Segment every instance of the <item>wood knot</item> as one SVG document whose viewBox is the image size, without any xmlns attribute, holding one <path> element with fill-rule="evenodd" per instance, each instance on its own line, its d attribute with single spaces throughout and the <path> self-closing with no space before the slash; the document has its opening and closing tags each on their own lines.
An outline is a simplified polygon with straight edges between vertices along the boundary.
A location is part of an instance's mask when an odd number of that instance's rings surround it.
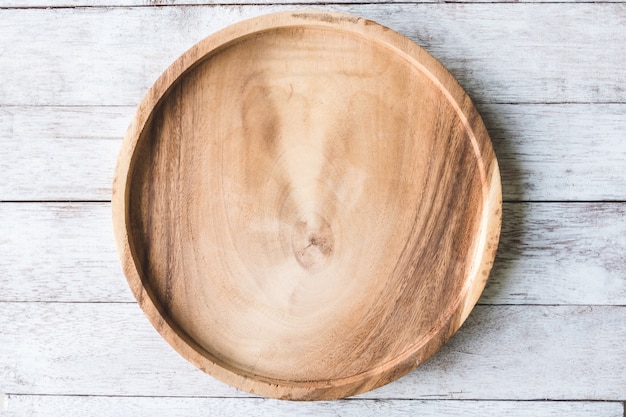
<svg viewBox="0 0 626 417">
<path fill-rule="evenodd" d="M 322 270 L 329 262 L 332 257 L 334 249 L 334 238 L 332 230 L 326 220 L 319 216 L 315 215 L 311 219 L 305 220 L 301 220 L 295 223 L 292 234 L 292 247 L 294 255 L 299 264 L 305 269 L 314 272 Z"/>
</svg>

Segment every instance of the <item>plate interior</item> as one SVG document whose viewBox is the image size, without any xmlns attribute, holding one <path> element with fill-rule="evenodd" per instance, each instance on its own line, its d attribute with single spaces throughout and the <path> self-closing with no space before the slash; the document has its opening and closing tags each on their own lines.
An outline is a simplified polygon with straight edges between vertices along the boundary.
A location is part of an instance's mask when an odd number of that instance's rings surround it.
<svg viewBox="0 0 626 417">
<path fill-rule="evenodd" d="M 130 176 L 128 199 L 128 232 L 142 281 L 162 315 L 177 332 L 205 352 L 243 373 L 286 381 L 317 381 L 352 377 L 383 365 L 426 342 L 453 312 L 473 266 L 484 197 L 479 160 L 461 120 L 439 87 L 410 61 L 383 44 L 350 32 L 304 26 L 268 30 L 234 42 L 187 71 L 160 102 L 139 139 Z"/>
</svg>

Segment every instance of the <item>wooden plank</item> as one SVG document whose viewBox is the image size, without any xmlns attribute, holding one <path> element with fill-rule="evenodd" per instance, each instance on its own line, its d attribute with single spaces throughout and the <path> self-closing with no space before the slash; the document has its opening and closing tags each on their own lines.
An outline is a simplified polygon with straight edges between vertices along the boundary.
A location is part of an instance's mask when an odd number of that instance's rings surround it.
<svg viewBox="0 0 626 417">
<path fill-rule="evenodd" d="M 133 297 L 124 278 L 116 252 L 112 230 L 110 204 L 8 204 L 0 204 L 0 269 L 0 301 L 70 301 L 75 302 L 98 301 L 134 302 Z"/>
<path fill-rule="evenodd" d="M 408 399 L 489 399 L 528 400 L 537 399 L 564 400 L 574 398 L 593 400 L 623 401 L 626 397 L 626 364 L 623 360 L 626 351 L 623 341 L 626 337 L 626 307 L 559 306 L 478 306 L 465 324 L 449 343 L 427 363 L 400 380 L 364 395 L 359 398 Z M 221 397 L 245 396 L 198 370 L 177 355 L 155 331 L 135 304 L 0 303 L 0 377 L 5 392 L 17 394 L 157 396 L 188 396 Z"/>
<path fill-rule="evenodd" d="M 492 138 L 500 166 L 505 200 L 622 200 L 626 194 L 626 171 L 623 167 L 626 156 L 626 104 L 594 104 L 539 105 L 481 104 L 479 108 Z M 112 177 L 121 140 L 134 112 L 134 107 L 70 107 L 0 106 L 0 136 L 3 145 L 0 149 L 0 170 L 5 177 L 0 186 L 0 200 L 110 200 Z"/>
<path fill-rule="evenodd" d="M 527 416 L 542 417 L 623 417 L 623 406 L 618 402 L 587 402 L 497 401 L 429 400 L 346 400 L 327 402 L 315 402 L 301 403 L 252 398 L 209 398 L 117 397 L 98 397 L 9 395 L 6 409 L 2 415 L 8 417 L 47 417 L 77 415 L 96 415 L 102 417 L 120 417 L 132 415 L 168 416 L 189 417 L 208 413 L 214 417 L 228 417 L 270 415 L 276 417 L 290 417 L 295 415 L 336 416 L 383 416 L 412 417 L 418 415 L 422 417 L 432 417 L 450 415 L 462 415 L 466 417 L 478 417 L 496 415 L 511 417 L 523 417 Z"/>
<path fill-rule="evenodd" d="M 479 304 L 573 304 L 626 305 L 626 265 L 623 255 L 626 251 L 626 203 L 580 203 L 576 204 L 504 204 L 502 238 L 492 274 Z M 112 232 L 110 208 L 109 203 L 37 204 L 0 204 L 0 254 L 0 301 L 124 302 L 134 301 L 120 268 Z"/>
<path fill-rule="evenodd" d="M 0 8 L 38 8 L 42 7 L 49 8 L 80 7 L 122 7 L 145 6 L 177 6 L 200 5 L 250 5 L 259 4 L 258 0 L 3 0 L 0 4 Z M 355 0 L 334 0 L 330 1 L 318 0 L 272 0 L 271 4 L 290 4 L 294 5 L 303 4 L 307 5 L 316 4 L 324 5 L 360 3 L 363 1 Z M 435 0 L 377 0 L 367 2 L 373 4 L 406 3 L 431 3 Z M 570 2 L 574 3 L 579 2 L 589 2 L 589 0 L 523 0 L 522 3 L 553 3 Z M 491 0 L 459 0 L 456 2 L 471 3 L 491 2 Z M 498 3 L 502 3 L 517 2 L 517 0 L 499 0 Z M 603 2 L 609 2 L 620 3 L 624 0 L 603 0 Z"/>
<path fill-rule="evenodd" d="M 626 4 L 438 4 L 385 4 L 327 5 L 327 9 L 356 14 L 377 21 L 406 35 L 423 46 L 446 65 L 477 102 L 626 102 L 626 34 L 623 30 L 626 14 Z M 135 105 L 160 73 L 179 55 L 203 37 L 234 22 L 261 14 L 293 8 L 289 5 L 270 6 L 194 6 L 117 8 L 0 9 L 0 48 L 3 54 L 0 70 L 4 77 L 0 87 L 0 104 L 72 105 Z"/>
<path fill-rule="evenodd" d="M 518 306 L 496 307 L 479 306 L 465 325 L 464 331 L 429 362 L 402 380 L 397 386 L 384 387 L 374 394 L 382 397 L 392 395 L 398 398 L 409 396 L 439 398 L 468 398 L 553 399 L 582 398 L 595 399 L 626 398 L 626 370 L 623 359 L 626 353 L 623 338 L 626 334 L 626 307 L 538 307 Z M 438 393 L 439 387 L 445 387 L 445 393 Z"/>
</svg>

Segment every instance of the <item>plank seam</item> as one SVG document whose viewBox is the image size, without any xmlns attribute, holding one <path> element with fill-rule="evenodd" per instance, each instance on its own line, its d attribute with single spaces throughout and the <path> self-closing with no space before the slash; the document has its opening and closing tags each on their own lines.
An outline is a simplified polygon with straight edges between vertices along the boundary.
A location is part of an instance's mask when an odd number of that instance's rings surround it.
<svg viewBox="0 0 626 417">
<path fill-rule="evenodd" d="M 465 399 L 445 398 L 431 399 L 427 398 L 383 397 L 378 397 L 358 398 L 350 397 L 337 400 L 340 402 L 357 402 L 398 401 L 415 402 L 413 401 L 426 402 L 496 402 L 527 403 L 531 402 L 548 403 L 566 403 L 573 402 L 626 404 L 619 400 L 578 399 L 557 399 L 541 398 L 533 399 L 471 398 Z M 116 394 L 112 395 L 102 394 L 53 394 L 31 393 L 16 393 L 6 392 L 4 395 L 26 397 L 72 397 L 83 398 L 87 397 L 102 398 L 160 398 L 183 399 L 226 399 L 249 400 L 271 400 L 266 398 L 255 396 L 204 396 L 184 395 L 180 396 L 170 395 L 122 395 Z"/>
<path fill-rule="evenodd" d="M 300 3 L 296 2 L 278 3 L 212 3 L 198 4 L 192 3 L 170 4 L 127 4 L 105 5 L 53 6 L 0 6 L 0 10 L 24 10 L 93 9 L 101 8 L 103 9 L 126 8 L 163 8 L 186 7 L 221 7 L 230 6 L 234 7 L 251 6 L 346 6 L 354 5 L 356 6 L 363 5 L 408 5 L 431 4 L 569 4 L 624 4 L 624 1 L 597 1 L 589 0 L 575 1 L 551 0 L 527 1 L 464 1 L 426 0 L 424 1 L 388 2 L 384 1 L 376 2 L 308 2 Z"/>
<path fill-rule="evenodd" d="M 0 304 L 52 304 L 50 305 L 59 304 L 73 305 L 78 304 L 101 304 L 120 305 L 124 305 L 137 304 L 137 301 L 82 301 L 45 300 L 0 300 Z"/>
</svg>

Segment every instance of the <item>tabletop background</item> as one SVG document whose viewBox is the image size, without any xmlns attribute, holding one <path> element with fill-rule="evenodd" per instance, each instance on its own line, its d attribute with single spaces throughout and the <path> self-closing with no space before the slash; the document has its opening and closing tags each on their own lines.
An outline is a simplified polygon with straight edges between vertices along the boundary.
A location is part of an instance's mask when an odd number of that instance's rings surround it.
<svg viewBox="0 0 626 417">
<path fill-rule="evenodd" d="M 0 335 L 0 415 L 5 416 L 179 416 L 316 415 L 393 416 L 495 415 L 518 416 L 623 417 L 626 398 L 626 3 L 619 1 L 459 1 L 451 2 L 334 0 L 261 4 L 260 0 L 236 0 L 204 5 L 200 1 L 96 0 L 0 0 Z M 157 334 L 136 304 L 119 266 L 112 230 L 110 196 L 114 166 L 123 135 L 143 94 L 172 61 L 199 40 L 221 28 L 250 16 L 303 7 L 349 12 L 379 22 L 414 40 L 446 65 L 472 97 L 485 120 L 501 165 L 504 199 L 502 237 L 494 269 L 485 292 L 465 325 L 439 353 L 412 373 L 384 387 L 348 400 L 316 403 L 295 403 L 257 398 L 224 385 L 186 362 Z"/>
</svg>

